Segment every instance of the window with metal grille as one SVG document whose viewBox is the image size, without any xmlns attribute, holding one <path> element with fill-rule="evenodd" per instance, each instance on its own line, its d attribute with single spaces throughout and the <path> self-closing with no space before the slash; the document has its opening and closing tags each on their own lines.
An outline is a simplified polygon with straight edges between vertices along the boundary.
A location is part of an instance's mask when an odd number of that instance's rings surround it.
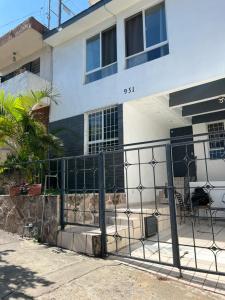
<svg viewBox="0 0 225 300">
<path fill-rule="evenodd" d="M 88 115 L 88 150 L 89 154 L 96 154 L 102 150 L 111 151 L 118 145 L 118 106 L 113 106 L 115 107 L 110 107 L 100 111 L 93 112 Z"/>
<path fill-rule="evenodd" d="M 223 133 L 224 129 L 224 122 L 220 122 L 216 123 L 208 124 L 209 142 L 209 149 L 210 159 L 221 159 L 225 158 L 225 134 Z"/>
</svg>

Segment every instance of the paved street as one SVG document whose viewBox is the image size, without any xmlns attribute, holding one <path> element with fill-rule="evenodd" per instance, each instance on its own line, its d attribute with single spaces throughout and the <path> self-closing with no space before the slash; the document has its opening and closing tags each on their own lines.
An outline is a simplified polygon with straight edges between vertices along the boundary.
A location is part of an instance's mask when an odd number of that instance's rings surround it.
<svg viewBox="0 0 225 300">
<path fill-rule="evenodd" d="M 57 248 L 53 248 L 38 244 L 30 240 L 22 240 L 20 237 L 0 231 L 0 299 L 49 299 L 54 300 L 63 299 L 70 300 L 74 299 L 78 300 L 121 299 L 135 299 L 139 300 L 152 299 L 196 299 L 220 299 L 219 295 L 207 293 L 184 284 L 175 280 L 169 279 L 164 280 L 162 277 L 153 275 L 147 272 L 139 270 L 112 259 L 104 260 L 85 257 L 69 251 L 61 251 Z"/>
</svg>

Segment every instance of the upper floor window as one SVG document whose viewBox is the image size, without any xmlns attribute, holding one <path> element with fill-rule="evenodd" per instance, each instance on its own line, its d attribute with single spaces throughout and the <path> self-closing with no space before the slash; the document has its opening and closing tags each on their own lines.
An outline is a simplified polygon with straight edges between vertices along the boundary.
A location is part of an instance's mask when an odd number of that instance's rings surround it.
<svg viewBox="0 0 225 300">
<path fill-rule="evenodd" d="M 116 26 L 114 26 L 102 32 L 91 38 L 86 41 L 86 75 L 85 82 L 88 83 L 105 77 L 113 74 L 117 72 L 117 53 L 116 30 Z"/>
<path fill-rule="evenodd" d="M 220 122 L 216 123 L 208 124 L 209 142 L 209 149 L 210 159 L 220 159 L 225 158 L 225 134 L 223 133 L 224 129 L 224 122 Z"/>
<path fill-rule="evenodd" d="M 169 52 L 169 48 L 167 39 L 166 22 L 165 10 L 165 6 L 164 2 L 137 14 L 127 19 L 125 23 L 126 37 L 126 67 L 129 68 L 155 59 L 168 54 Z"/>
</svg>

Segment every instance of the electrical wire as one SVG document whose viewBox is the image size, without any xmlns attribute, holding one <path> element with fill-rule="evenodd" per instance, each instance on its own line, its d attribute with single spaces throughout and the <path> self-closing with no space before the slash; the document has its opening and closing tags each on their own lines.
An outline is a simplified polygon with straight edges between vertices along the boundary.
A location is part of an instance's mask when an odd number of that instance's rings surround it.
<svg viewBox="0 0 225 300">
<path fill-rule="evenodd" d="M 12 20 L 9 22 L 2 25 L 0 25 L 0 29 L 1 29 L 14 23 L 29 17 L 32 15 L 34 15 L 41 14 L 41 10 L 42 12 L 43 7 L 41 7 L 40 10 L 31 12 L 28 14 L 22 17 Z"/>
<path fill-rule="evenodd" d="M 14 19 L 4 24 L 0 25 L 0 29 L 2 29 L 11 25 L 27 18 L 31 16 L 31 15 L 36 16 L 40 16 L 43 24 L 46 24 L 47 22 L 47 7 L 46 9 L 47 0 L 43 0 L 43 4 L 40 8 L 39 10 L 33 11 L 27 14 L 22 17 Z M 69 1 L 71 6 L 72 5 L 76 7 L 75 8 L 79 11 L 81 11 L 81 7 L 76 3 L 75 2 L 77 1 L 71 0 L 64 0 L 64 4 L 65 2 L 67 4 Z M 72 12 L 75 16 L 75 14 L 71 9 L 71 14 Z"/>
</svg>

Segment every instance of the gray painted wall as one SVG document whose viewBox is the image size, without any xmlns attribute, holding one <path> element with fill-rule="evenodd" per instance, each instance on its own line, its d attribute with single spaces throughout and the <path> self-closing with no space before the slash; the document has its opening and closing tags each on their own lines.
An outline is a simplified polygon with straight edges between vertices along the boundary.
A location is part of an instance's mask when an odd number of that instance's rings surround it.
<svg viewBox="0 0 225 300">
<path fill-rule="evenodd" d="M 79 156 L 84 155 L 84 114 L 65 119 L 50 123 L 49 126 L 49 130 L 60 138 L 61 138 L 64 143 L 64 156 Z M 74 160 L 70 160 L 68 167 L 71 171 L 68 180 L 68 189 L 78 189 L 82 190 L 86 189 L 90 191 L 97 188 L 97 172 L 93 171 L 98 165 L 97 159 L 86 159 L 85 164 L 85 183 L 84 180 L 84 160 L 81 158 L 76 160 L 77 176 L 75 181 L 74 174 Z M 109 152 L 106 156 L 105 168 L 106 174 L 106 186 L 108 191 L 115 192 L 115 188 L 118 192 L 124 190 L 124 179 L 123 156 L 123 152 L 115 153 Z M 118 105 L 118 118 L 119 140 L 119 145 L 123 144 L 123 105 Z"/>
<path fill-rule="evenodd" d="M 83 155 L 84 153 L 84 114 L 76 116 L 69 118 L 60 120 L 49 124 L 49 130 L 60 138 L 61 138 L 64 143 L 64 155 L 67 156 L 74 156 Z"/>
</svg>

